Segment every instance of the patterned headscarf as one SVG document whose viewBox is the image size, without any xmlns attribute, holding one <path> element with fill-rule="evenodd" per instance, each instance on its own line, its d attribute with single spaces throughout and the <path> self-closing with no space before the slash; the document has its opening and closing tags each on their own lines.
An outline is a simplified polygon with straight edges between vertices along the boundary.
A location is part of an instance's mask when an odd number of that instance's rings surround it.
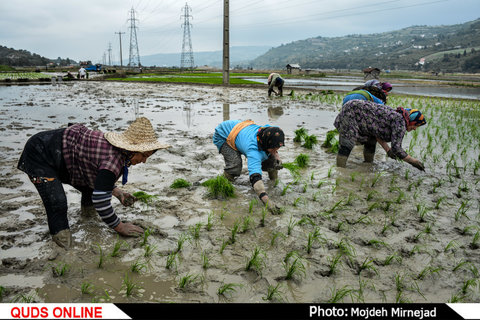
<svg viewBox="0 0 480 320">
<path fill-rule="evenodd" d="M 410 124 L 416 124 L 417 126 L 421 126 L 426 124 L 426 121 L 424 115 L 417 109 L 404 109 L 407 110 L 409 113 L 409 118 Z"/>
<path fill-rule="evenodd" d="M 266 127 L 260 129 L 258 133 L 257 139 L 262 149 L 266 151 L 268 149 L 278 148 L 284 146 L 284 132 L 278 127 Z"/>
<path fill-rule="evenodd" d="M 393 87 L 392 86 L 389 82 L 384 82 L 381 84 L 382 90 L 388 91 L 391 91 Z"/>
<path fill-rule="evenodd" d="M 411 125 L 409 124 L 414 124 L 418 126 L 426 125 L 426 121 L 424 116 L 418 109 L 414 109 L 398 107 L 396 111 L 403 115 L 403 119 L 404 118 L 406 122 L 406 126 Z"/>
</svg>

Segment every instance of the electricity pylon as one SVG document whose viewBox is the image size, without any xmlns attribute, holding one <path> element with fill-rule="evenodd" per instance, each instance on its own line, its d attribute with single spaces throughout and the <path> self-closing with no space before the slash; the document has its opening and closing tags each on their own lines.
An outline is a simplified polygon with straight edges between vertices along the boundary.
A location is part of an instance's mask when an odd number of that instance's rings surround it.
<svg viewBox="0 0 480 320">
<path fill-rule="evenodd" d="M 190 31 L 191 23 L 190 25 L 189 19 L 190 17 L 194 18 L 190 15 L 191 9 L 186 2 L 184 9 L 183 10 L 184 14 L 180 17 L 184 17 L 184 21 L 182 26 L 184 30 L 183 39 L 182 51 L 181 58 L 181 70 L 186 68 L 193 69 L 194 67 L 194 60 L 192 46 Z"/>
<path fill-rule="evenodd" d="M 137 30 L 136 21 L 138 21 L 139 20 L 135 18 L 135 10 L 132 8 L 130 11 L 131 16 L 129 20 L 130 20 L 130 40 L 129 61 L 128 66 L 130 67 L 134 67 L 136 63 L 139 68 L 141 66 L 139 52 L 136 28 Z"/>
</svg>

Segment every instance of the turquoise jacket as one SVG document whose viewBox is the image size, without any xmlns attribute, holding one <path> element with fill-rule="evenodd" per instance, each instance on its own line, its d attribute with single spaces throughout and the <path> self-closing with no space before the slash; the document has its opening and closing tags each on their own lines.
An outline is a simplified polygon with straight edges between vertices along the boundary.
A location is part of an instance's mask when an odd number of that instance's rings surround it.
<svg viewBox="0 0 480 320">
<path fill-rule="evenodd" d="M 242 129 L 238 134 L 235 141 L 235 145 L 239 152 L 247 157 L 248 171 L 250 176 L 256 173 L 262 175 L 261 163 L 268 158 L 267 153 L 259 148 L 257 140 L 257 136 L 258 132 L 261 127 L 268 127 L 271 125 L 258 126 L 260 125 L 253 124 Z M 235 125 L 243 121 L 241 120 L 228 120 L 219 124 L 216 128 L 213 137 L 213 142 L 217 147 L 219 151 L 222 146 L 226 141 L 229 134 Z"/>
<path fill-rule="evenodd" d="M 343 105 L 347 102 L 353 100 L 362 100 L 371 101 L 383 105 L 384 103 L 383 101 L 373 95 L 369 92 L 365 90 L 357 90 L 351 92 L 347 94 L 343 100 L 342 105 Z"/>
</svg>

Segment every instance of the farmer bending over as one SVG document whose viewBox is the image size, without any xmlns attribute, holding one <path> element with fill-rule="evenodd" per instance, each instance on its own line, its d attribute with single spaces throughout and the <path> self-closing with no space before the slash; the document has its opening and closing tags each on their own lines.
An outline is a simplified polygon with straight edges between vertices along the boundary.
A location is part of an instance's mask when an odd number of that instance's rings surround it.
<svg viewBox="0 0 480 320">
<path fill-rule="evenodd" d="M 278 152 L 279 148 L 284 146 L 284 132 L 279 128 L 268 125 L 262 126 L 256 125 L 253 121 L 249 120 L 244 121 L 238 120 L 230 120 L 220 123 L 216 128 L 213 137 L 213 142 L 217 147 L 220 153 L 224 156 L 225 161 L 224 176 L 231 181 L 240 175 L 242 168 L 242 154 L 247 158 L 250 181 L 256 193 L 264 204 L 268 204 L 268 209 L 273 213 L 279 213 L 280 209 L 267 195 L 264 184 L 262 180 L 262 171 L 267 171 L 270 179 L 275 180 L 278 176 L 278 170 L 283 168 Z"/>
<path fill-rule="evenodd" d="M 121 134 L 110 132 L 104 133 L 97 131 L 91 130 L 80 124 L 71 125 L 65 128 L 41 132 L 34 135 L 27 141 L 17 167 L 27 174 L 39 193 L 41 197 L 46 210 L 49 230 L 53 237 L 54 242 L 65 249 L 71 247 L 72 239 L 67 216 L 67 201 L 62 183 L 71 185 L 82 193 L 81 202 L 81 212 L 85 213 L 95 209 L 106 224 L 123 236 L 131 236 L 142 233 L 143 229 L 131 223 L 124 223 L 117 217 L 111 204 L 112 195 L 118 198 L 124 206 L 131 206 L 137 198 L 115 186 L 116 181 L 122 176 L 122 185 L 127 182 L 129 166 L 144 163 L 156 150 L 170 147 L 158 142 L 152 126 L 149 120 L 143 117 L 137 119 Z"/>
<path fill-rule="evenodd" d="M 268 79 L 267 83 L 269 87 L 268 90 L 268 96 L 270 97 L 272 92 L 274 92 L 278 97 L 278 95 L 282 97 L 283 95 L 283 89 L 284 81 L 278 73 L 271 73 L 268 78 Z M 275 85 L 278 89 L 278 94 L 274 89 Z"/>
<path fill-rule="evenodd" d="M 366 162 L 372 162 L 375 151 L 377 140 L 387 153 L 388 156 L 394 159 L 398 158 L 410 164 L 420 170 L 424 171 L 424 166 L 420 161 L 407 154 L 402 148 L 402 141 L 406 131 L 416 130 L 420 126 L 427 124 L 423 115 L 418 109 L 405 109 L 400 107 L 395 110 L 385 105 L 377 104 L 373 102 L 361 100 L 353 100 L 344 104 L 334 123 L 339 133 L 339 143 L 340 147 L 337 156 L 337 167 L 345 167 L 348 157 L 356 142 L 364 143 L 364 157 Z M 387 143 L 391 141 L 391 148 Z"/>
</svg>

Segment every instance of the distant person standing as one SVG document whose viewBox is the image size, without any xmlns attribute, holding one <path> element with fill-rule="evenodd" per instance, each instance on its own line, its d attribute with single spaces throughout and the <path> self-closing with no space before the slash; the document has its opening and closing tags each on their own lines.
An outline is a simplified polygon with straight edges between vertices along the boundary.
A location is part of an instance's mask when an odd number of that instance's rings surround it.
<svg viewBox="0 0 480 320">
<path fill-rule="evenodd" d="M 78 72 L 79 74 L 80 79 L 85 79 L 86 77 L 86 71 L 84 67 L 82 65 Z"/>
<path fill-rule="evenodd" d="M 271 73 L 268 78 L 268 83 L 267 83 L 269 87 L 268 90 L 268 96 L 270 97 L 272 92 L 274 92 L 278 97 L 278 95 L 283 96 L 283 89 L 284 81 L 278 73 Z M 278 88 L 278 93 L 274 90 L 274 86 Z"/>
</svg>

